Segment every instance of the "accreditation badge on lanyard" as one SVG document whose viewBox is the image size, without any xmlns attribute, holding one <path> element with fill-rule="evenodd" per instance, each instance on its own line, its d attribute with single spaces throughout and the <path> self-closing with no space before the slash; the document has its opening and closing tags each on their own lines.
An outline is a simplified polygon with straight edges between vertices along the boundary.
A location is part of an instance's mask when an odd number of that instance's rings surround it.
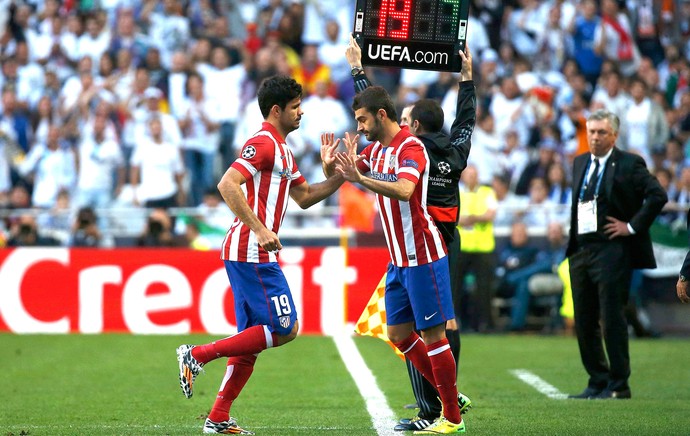
<svg viewBox="0 0 690 436">
<path fill-rule="evenodd" d="M 597 202 L 595 196 L 594 200 L 583 202 L 578 202 L 577 218 L 578 220 L 578 234 L 583 234 L 592 233 L 597 231 Z"/>
<path fill-rule="evenodd" d="M 588 183 L 594 183 L 594 179 L 596 176 L 596 183 L 594 193 L 593 200 L 584 201 L 584 190 L 581 190 L 578 202 L 577 214 L 578 224 L 578 234 L 585 234 L 597 232 L 597 199 L 604 170 L 603 170 L 596 174 L 591 175 Z M 590 161 L 586 174 L 589 172 Z M 595 169 L 599 166 L 597 165 Z"/>
</svg>

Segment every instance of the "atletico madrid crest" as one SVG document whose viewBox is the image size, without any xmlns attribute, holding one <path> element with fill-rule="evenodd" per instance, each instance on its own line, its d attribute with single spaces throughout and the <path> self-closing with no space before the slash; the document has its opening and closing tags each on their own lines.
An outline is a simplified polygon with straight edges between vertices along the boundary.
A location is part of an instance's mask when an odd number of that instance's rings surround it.
<svg viewBox="0 0 690 436">
<path fill-rule="evenodd" d="M 288 328 L 290 324 L 290 317 L 288 316 L 280 316 L 279 318 L 279 322 L 282 328 Z"/>
</svg>

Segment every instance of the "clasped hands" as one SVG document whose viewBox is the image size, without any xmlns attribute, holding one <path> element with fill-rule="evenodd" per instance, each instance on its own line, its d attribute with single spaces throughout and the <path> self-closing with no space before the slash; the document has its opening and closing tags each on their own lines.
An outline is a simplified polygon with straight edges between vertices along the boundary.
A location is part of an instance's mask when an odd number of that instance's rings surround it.
<svg viewBox="0 0 690 436">
<path fill-rule="evenodd" d="M 352 137 L 346 131 L 345 136 L 342 140 L 345 146 L 345 151 L 337 151 L 341 138 L 336 139 L 334 133 L 323 133 L 321 136 L 321 157 L 323 165 L 324 173 L 328 178 L 336 173 L 340 174 L 345 180 L 352 182 L 359 182 L 363 176 L 357 168 L 357 163 L 364 159 L 364 155 L 357 155 L 357 146 L 359 137 L 358 133 Z"/>
</svg>

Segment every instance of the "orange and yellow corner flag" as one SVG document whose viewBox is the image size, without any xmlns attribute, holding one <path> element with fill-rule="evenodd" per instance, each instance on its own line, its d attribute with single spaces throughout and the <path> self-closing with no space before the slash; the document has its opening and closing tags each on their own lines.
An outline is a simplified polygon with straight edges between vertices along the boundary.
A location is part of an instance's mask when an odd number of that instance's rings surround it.
<svg viewBox="0 0 690 436">
<path fill-rule="evenodd" d="M 359 318 L 355 328 L 355 332 L 360 335 L 367 336 L 372 336 L 383 340 L 391 346 L 399 357 L 404 360 L 404 356 L 394 345 L 388 338 L 387 333 L 385 302 L 384 296 L 385 292 L 386 274 L 384 274 Z"/>
</svg>

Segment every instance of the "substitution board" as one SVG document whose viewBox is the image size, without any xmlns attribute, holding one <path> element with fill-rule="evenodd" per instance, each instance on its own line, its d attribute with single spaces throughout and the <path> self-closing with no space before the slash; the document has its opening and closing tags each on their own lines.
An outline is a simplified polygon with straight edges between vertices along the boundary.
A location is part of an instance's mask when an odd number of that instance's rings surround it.
<svg viewBox="0 0 690 436">
<path fill-rule="evenodd" d="M 467 22 L 469 11 L 469 0 L 357 0 L 354 24 L 354 37 L 362 50 L 362 63 L 366 65 L 457 72 L 461 70 L 461 59 L 457 51 L 464 50 L 467 33 Z"/>
</svg>

